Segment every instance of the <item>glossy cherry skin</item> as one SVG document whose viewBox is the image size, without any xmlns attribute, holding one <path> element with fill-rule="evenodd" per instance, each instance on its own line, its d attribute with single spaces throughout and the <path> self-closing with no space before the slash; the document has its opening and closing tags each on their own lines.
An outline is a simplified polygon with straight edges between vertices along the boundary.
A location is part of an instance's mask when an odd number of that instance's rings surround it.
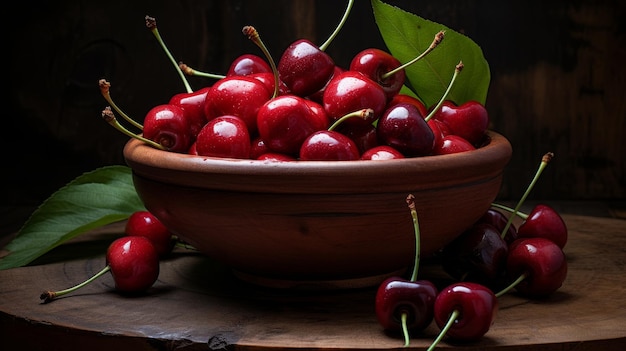
<svg viewBox="0 0 626 351">
<path fill-rule="evenodd" d="M 265 84 L 259 80 L 248 76 L 230 76 L 219 80 L 213 84 L 206 97 L 205 112 L 208 120 L 221 116 L 228 115 L 236 116 L 242 119 L 246 124 L 248 131 L 251 135 L 256 134 L 257 128 L 256 120 L 258 111 L 262 105 L 266 103 L 272 97 L 273 91 L 268 90 Z"/>
<path fill-rule="evenodd" d="M 380 143 L 393 147 L 408 157 L 431 155 L 433 151 L 434 143 L 434 135 L 432 131 L 418 109 L 414 105 L 406 103 L 398 103 L 388 108 L 383 115 L 378 121 L 377 128 Z"/>
<path fill-rule="evenodd" d="M 252 141 L 251 143 L 250 154 L 250 158 L 252 159 L 256 159 L 263 154 L 267 153 L 272 152 L 267 146 L 263 140 L 260 136 L 256 136 Z"/>
<path fill-rule="evenodd" d="M 355 124 L 371 124 L 383 114 L 386 107 L 387 99 L 384 91 L 381 86 L 366 76 L 359 72 L 348 70 L 333 78 L 325 89 L 322 104 L 332 122 L 350 113 L 364 109 L 373 109 L 373 114 L 369 117 L 364 119 L 357 117 L 345 120 L 342 124 L 348 125 Z"/>
<path fill-rule="evenodd" d="M 508 252 L 508 244 L 502 239 L 498 230 L 490 224 L 480 222 L 473 225 L 442 249 L 442 266 L 446 272 L 456 279 L 462 279 L 465 281 L 471 281 L 489 285 L 496 282 L 505 276 L 506 263 Z"/>
<path fill-rule="evenodd" d="M 406 312 L 407 318 L 406 325 L 409 330 L 423 330 L 433 321 L 434 313 L 434 303 L 438 292 L 436 286 L 431 282 L 427 280 L 420 280 L 412 281 L 396 277 L 390 277 L 381 283 L 378 288 L 375 299 L 375 312 L 379 323 L 385 330 L 394 331 L 402 331 L 402 326 L 401 315 Z"/>
<path fill-rule="evenodd" d="M 335 66 L 333 73 L 326 84 L 326 85 L 316 92 L 307 96 L 307 98 L 320 104 L 323 104 L 323 95 L 326 88 L 328 84 L 335 77 L 346 71 L 345 69 L 339 66 Z"/>
<path fill-rule="evenodd" d="M 321 89 L 326 85 L 333 73 L 335 66 L 333 59 L 326 53 L 310 41 L 306 39 L 300 39 L 289 45 L 283 53 L 277 66 L 279 76 L 293 94 L 303 97 L 309 96 Z"/>
<path fill-rule="evenodd" d="M 143 127 L 143 136 L 163 146 L 166 150 L 174 152 L 186 153 L 193 141 L 192 136 L 192 127 L 183 109 L 176 105 L 170 104 L 163 104 L 155 106 L 149 110 L 144 119 Z"/>
<path fill-rule="evenodd" d="M 505 228 L 508 221 L 508 217 L 501 212 L 493 208 L 489 208 L 477 222 L 486 223 L 494 226 L 501 236 Z M 514 241 L 518 237 L 517 232 L 516 226 L 512 223 L 508 226 L 507 232 L 504 236 L 504 239 L 507 245 Z"/>
<path fill-rule="evenodd" d="M 434 143 L 433 154 L 438 155 L 452 154 L 457 153 L 471 151 L 477 149 L 473 145 L 466 140 L 459 136 L 450 134 L 442 137 L 440 141 Z"/>
<path fill-rule="evenodd" d="M 537 204 L 531 211 L 528 216 L 519 226 L 517 232 L 519 238 L 542 237 L 550 240 L 557 244 L 562 250 L 565 246 L 568 239 L 568 232 L 566 224 L 560 215 L 551 207 L 545 204 Z"/>
<path fill-rule="evenodd" d="M 229 115 L 215 118 L 209 121 L 202 129 L 198 135 L 196 143 L 196 149 L 199 156 L 205 156 L 229 158 L 246 159 L 250 157 L 251 139 L 245 122 L 240 117 Z"/>
<path fill-rule="evenodd" d="M 434 149 L 440 148 L 443 142 L 443 138 L 448 135 L 450 135 L 450 131 L 448 127 L 442 122 L 434 118 L 430 118 L 427 122 L 428 126 L 430 127 L 433 132 L 434 137 L 433 148 Z"/>
<path fill-rule="evenodd" d="M 508 276 L 512 279 L 516 279 L 523 274 L 527 274 L 527 277 L 514 287 L 517 292 L 525 296 L 532 297 L 543 297 L 551 294 L 561 287 L 566 278 L 568 269 L 566 257 L 562 249 L 555 243 L 548 239 L 536 237 L 537 238 L 522 238 L 518 239 L 509 245 L 509 251 L 506 268 Z"/>
<path fill-rule="evenodd" d="M 392 97 L 392 98 L 388 103 L 388 108 L 398 103 L 409 103 L 415 105 L 423 116 L 428 116 L 428 110 L 426 106 L 417 98 L 407 94 L 399 93 Z M 432 118 L 429 120 L 433 120 Z"/>
<path fill-rule="evenodd" d="M 315 132 L 326 128 L 327 124 L 326 116 L 322 118 L 310 106 L 304 98 L 291 94 L 276 97 L 263 105 L 259 110 L 257 117 L 257 122 L 259 135 L 269 149 L 275 152 L 291 155 L 298 155 L 301 145 L 308 136 Z"/>
<path fill-rule="evenodd" d="M 275 85 L 276 81 L 275 82 L 274 74 L 270 72 L 261 72 L 259 73 L 254 73 L 247 75 L 247 76 L 258 80 L 262 82 L 266 87 L 269 91 L 273 93 L 275 89 Z M 277 95 L 285 95 L 290 93 L 289 89 L 283 82 L 279 80 L 279 87 Z"/>
<path fill-rule="evenodd" d="M 400 66 L 401 62 L 387 52 L 376 48 L 368 48 L 356 54 L 350 63 L 349 70 L 357 71 L 364 74 L 374 81 L 381 85 L 386 95 L 388 100 L 391 100 L 394 96 L 398 94 L 404 84 L 406 76 L 405 71 L 401 70 L 386 78 L 383 75 Z"/>
<path fill-rule="evenodd" d="M 176 244 L 172 234 L 164 224 L 150 212 L 146 210 L 134 212 L 130 215 L 125 226 L 125 234 L 131 236 L 142 236 L 148 238 L 154 246 L 160 258 L 162 258 L 170 254 Z"/>
<path fill-rule="evenodd" d="M 233 60 L 225 76 L 239 75 L 244 76 L 257 73 L 272 73 L 272 70 L 270 66 L 264 59 L 259 56 L 252 54 L 243 54 Z"/>
<path fill-rule="evenodd" d="M 207 94 L 211 87 L 206 87 L 190 93 L 178 93 L 171 97 L 168 103 L 181 107 L 187 116 L 186 117 L 190 124 L 193 141 L 200 130 L 207 121 L 204 109 L 205 102 Z"/>
<path fill-rule="evenodd" d="M 360 156 L 358 149 L 352 140 L 339 132 L 326 130 L 320 130 L 310 135 L 302 144 L 299 154 L 299 159 L 309 161 L 341 161 L 358 160 Z"/>
<path fill-rule="evenodd" d="M 298 160 L 296 158 L 290 155 L 272 152 L 268 152 L 263 154 L 262 154 L 257 157 L 256 160 L 268 161 L 279 162 L 285 162 Z"/>
<path fill-rule="evenodd" d="M 354 141 L 358 148 L 360 153 L 362 153 L 374 147 L 379 146 L 378 136 L 375 124 L 353 124 L 349 125 L 345 124 L 339 124 L 335 130 L 347 136 Z"/>
<path fill-rule="evenodd" d="M 371 148 L 367 150 L 361 154 L 361 160 L 383 160 L 400 159 L 405 158 L 404 155 L 397 150 L 390 146 L 386 145 L 379 145 Z"/>
<path fill-rule="evenodd" d="M 153 285 L 157 279 L 159 274 L 159 257 L 155 248 L 148 238 L 141 236 L 124 236 L 113 241 L 107 249 L 106 258 L 106 263 L 110 267 L 110 271 L 115 283 L 116 290 L 120 292 L 131 293 L 136 293 L 145 291 Z"/>
<path fill-rule="evenodd" d="M 452 313 L 457 309 L 460 313 L 456 320 L 448 330 L 446 336 L 453 339 L 461 341 L 474 341 L 479 339 L 487 333 L 494 322 L 498 309 L 498 301 L 496 296 L 490 289 L 483 285 L 471 282 L 458 282 L 450 285 L 440 291 L 435 301 L 434 310 L 434 319 L 439 328 L 443 328 L 447 323 Z"/>
<path fill-rule="evenodd" d="M 461 137 L 468 141 L 473 145 L 480 145 L 485 137 L 486 131 L 489 125 L 489 116 L 485 107 L 477 101 L 468 101 L 459 106 L 450 101 L 445 101 L 433 117 L 445 123 L 450 128 L 450 133 Z"/>
</svg>

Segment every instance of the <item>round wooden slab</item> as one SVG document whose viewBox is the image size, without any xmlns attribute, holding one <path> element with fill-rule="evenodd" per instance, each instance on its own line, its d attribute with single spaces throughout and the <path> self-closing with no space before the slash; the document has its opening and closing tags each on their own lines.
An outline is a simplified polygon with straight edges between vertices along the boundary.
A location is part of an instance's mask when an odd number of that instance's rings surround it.
<svg viewBox="0 0 626 351">
<path fill-rule="evenodd" d="M 103 254 L 89 255 L 103 248 L 92 241 L 75 242 L 65 248 L 88 256 L 60 261 L 0 271 L 0 348 L 28 350 L 270 350 L 314 349 L 319 350 L 374 350 L 402 348 L 404 339 L 397 335 L 387 335 L 378 324 L 374 312 L 375 288 L 327 291 L 287 290 L 264 288 L 240 281 L 226 268 L 193 251 L 177 250 L 174 256 L 162 262 L 159 280 L 147 294 L 140 296 L 122 296 L 115 292 L 112 277 L 108 274 L 81 289 L 43 305 L 38 295 L 45 290 L 61 290 L 81 282 L 100 270 L 105 263 Z M 444 340 L 436 349 L 459 348 L 465 350 L 623 350 L 626 344 L 626 220 L 564 215 L 571 236 L 565 250 L 568 260 L 568 276 L 562 288 L 545 300 L 530 300 L 511 293 L 500 297 L 500 307 L 494 324 L 485 337 L 474 343 L 456 345 Z M 433 322 L 422 334 L 412 336 L 411 349 L 427 349 L 439 331 Z M 426 262 L 419 267 L 423 275 L 443 284 L 447 279 L 435 262 Z M 104 243 L 111 237 L 110 233 L 99 239 Z"/>
</svg>

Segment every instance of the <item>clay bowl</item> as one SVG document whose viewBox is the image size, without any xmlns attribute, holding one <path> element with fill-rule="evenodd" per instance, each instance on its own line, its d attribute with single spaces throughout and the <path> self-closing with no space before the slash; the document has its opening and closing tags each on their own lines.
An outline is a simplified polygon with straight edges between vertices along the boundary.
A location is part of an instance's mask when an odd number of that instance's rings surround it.
<svg viewBox="0 0 626 351">
<path fill-rule="evenodd" d="M 407 194 L 415 195 L 421 233 L 421 257 L 430 256 L 451 241 L 475 221 L 488 209 L 499 193 L 504 169 L 511 157 L 512 149 L 508 139 L 490 130 L 488 144 L 474 151 L 449 155 L 381 161 L 312 161 L 272 162 L 201 157 L 157 150 L 135 139 L 129 141 L 123 151 L 127 164 L 132 168 L 134 185 L 145 206 L 178 236 L 211 258 L 231 268 L 238 277 L 253 283 L 275 287 L 357 287 L 377 284 L 391 274 L 399 274 L 413 265 L 415 245 L 413 223 L 406 202 Z"/>
</svg>

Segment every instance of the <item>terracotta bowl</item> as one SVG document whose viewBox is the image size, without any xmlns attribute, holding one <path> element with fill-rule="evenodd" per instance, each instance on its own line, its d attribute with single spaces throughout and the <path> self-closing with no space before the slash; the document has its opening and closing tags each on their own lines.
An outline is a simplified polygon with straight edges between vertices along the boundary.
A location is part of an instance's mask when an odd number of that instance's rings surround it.
<svg viewBox="0 0 626 351">
<path fill-rule="evenodd" d="M 421 233 L 421 256 L 425 257 L 434 253 L 455 238 L 483 214 L 498 195 L 505 167 L 510 160 L 512 149 L 508 139 L 490 130 L 488 144 L 472 152 L 449 155 L 381 161 L 311 161 L 271 162 L 200 157 L 157 150 L 132 138 L 123 149 L 126 162 L 132 168 L 135 188 L 146 207 L 177 235 L 211 258 L 232 268 L 237 276 L 252 283 L 275 287 L 356 287 L 376 284 L 392 274 L 398 274 L 413 264 L 415 247 L 413 223 L 406 202 L 407 194 L 415 195 Z"/>
</svg>

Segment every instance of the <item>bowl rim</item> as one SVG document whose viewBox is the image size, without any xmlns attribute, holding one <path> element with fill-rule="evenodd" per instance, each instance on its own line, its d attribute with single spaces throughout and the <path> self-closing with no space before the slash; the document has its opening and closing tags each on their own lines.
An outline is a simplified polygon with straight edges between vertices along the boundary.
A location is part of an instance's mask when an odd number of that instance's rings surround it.
<svg viewBox="0 0 626 351">
<path fill-rule="evenodd" d="M 123 153 L 126 163 L 133 171 L 133 175 L 167 183 L 226 190 L 259 191 L 259 185 L 248 184 L 251 176 L 258 178 L 254 183 L 264 184 L 265 191 L 278 192 L 299 192 L 298 188 L 305 188 L 314 193 L 324 189 L 331 192 L 342 191 L 352 192 L 355 184 L 365 193 L 368 187 L 378 187 L 379 191 L 393 191 L 405 188 L 406 182 L 415 183 L 416 189 L 430 187 L 434 181 L 440 186 L 459 185 L 459 172 L 463 175 L 462 184 L 488 180 L 501 175 L 512 154 L 511 144 L 505 136 L 492 130 L 487 130 L 487 144 L 475 150 L 460 153 L 387 160 L 321 161 L 276 161 L 223 158 L 192 155 L 160 150 L 132 137 L 124 146 Z"/>
</svg>

